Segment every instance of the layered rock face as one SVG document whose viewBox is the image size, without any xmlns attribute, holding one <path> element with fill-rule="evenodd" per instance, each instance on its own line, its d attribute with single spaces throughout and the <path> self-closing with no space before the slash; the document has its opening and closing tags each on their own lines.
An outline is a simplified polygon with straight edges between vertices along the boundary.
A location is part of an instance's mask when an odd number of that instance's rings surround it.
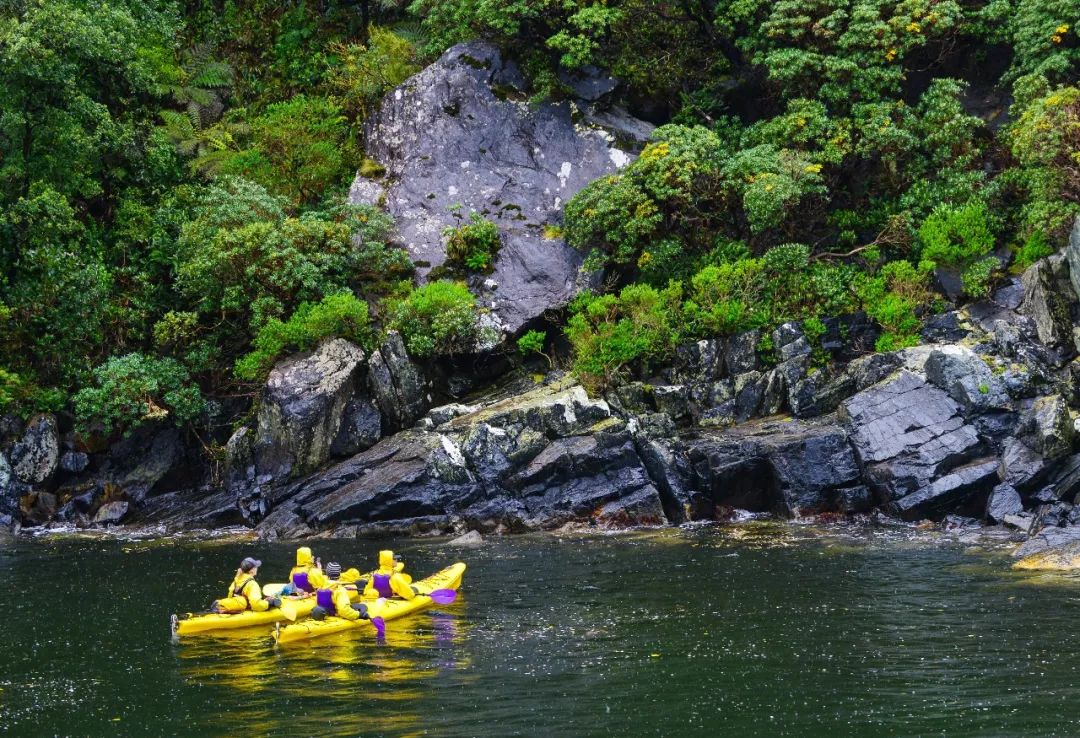
<svg viewBox="0 0 1080 738">
<path fill-rule="evenodd" d="M 476 42 L 454 46 L 433 64 L 392 91 L 367 126 L 367 154 L 386 168 L 386 177 L 377 181 L 357 177 L 350 196 L 351 202 L 382 205 L 395 217 L 399 240 L 407 247 L 422 279 L 447 259 L 442 229 L 462 224 L 473 210 L 498 224 L 501 244 L 492 274 L 471 281 L 482 305 L 491 309 L 494 329 L 509 335 L 546 311 L 565 305 L 584 283 L 579 271 L 583 257 L 557 236 L 563 205 L 586 184 L 631 162 L 633 155 L 615 142 L 612 130 L 624 141 L 648 135 L 652 126 L 625 116 L 588 116 L 589 101 L 528 104 L 524 77 L 515 62 L 504 60 L 495 45 Z M 591 85 L 581 91 L 591 98 L 600 97 L 609 87 Z"/>
</svg>

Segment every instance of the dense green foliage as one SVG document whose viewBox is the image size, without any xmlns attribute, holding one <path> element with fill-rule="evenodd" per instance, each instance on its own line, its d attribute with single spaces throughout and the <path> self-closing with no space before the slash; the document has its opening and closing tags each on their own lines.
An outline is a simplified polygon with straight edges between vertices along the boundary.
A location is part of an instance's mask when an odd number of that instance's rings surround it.
<svg viewBox="0 0 1080 738">
<path fill-rule="evenodd" d="M 342 292 L 326 296 L 318 303 L 302 303 L 286 322 L 273 317 L 260 328 L 253 342 L 254 350 L 237 360 L 235 370 L 238 377 L 251 381 L 263 380 L 276 361 L 288 350 L 294 351 L 310 349 L 323 339 L 330 337 L 341 337 L 370 349 L 372 342 L 372 330 L 370 326 L 368 305 L 354 296 L 351 292 Z"/>
<path fill-rule="evenodd" d="M 477 341 L 482 336 L 476 309 L 476 300 L 464 283 L 442 280 L 428 283 L 412 291 L 405 297 L 392 301 L 389 308 L 389 325 L 401 333 L 409 354 L 418 357 L 429 357 L 436 354 L 449 355 L 469 352 L 474 349 Z"/>
<path fill-rule="evenodd" d="M 388 243 L 390 222 L 377 210 L 341 205 L 354 170 L 380 176 L 382 167 L 364 156 L 363 126 L 382 96 L 455 41 L 488 37 L 519 61 L 536 98 L 569 95 L 565 75 L 595 64 L 621 78 L 625 104 L 661 125 L 634 163 L 587 186 L 565 206 L 565 225 L 549 227 L 607 271 L 606 294 L 588 294 L 575 303 L 565 327 L 577 371 L 594 382 L 611 382 L 633 366 L 664 360 L 678 341 L 800 321 L 812 339 L 826 317 L 863 309 L 881 328 L 880 350 L 915 343 L 924 315 L 939 302 L 938 278 L 960 279 L 967 297 L 986 296 L 1003 269 L 1020 270 L 1058 248 L 1080 205 L 1080 52 L 1075 0 L 819 0 L 746 0 L 736 3 L 654 0 L 435 0 L 298 3 L 147 0 L 13 0 L 0 6 L 0 411 L 58 410 L 121 430 L 164 413 L 181 423 L 199 418 L 203 400 L 249 393 L 277 357 L 336 334 L 370 345 L 386 328 L 401 330 L 410 352 L 422 358 L 468 352 L 485 339 L 475 299 L 461 282 L 437 281 L 413 291 L 406 254 Z M 490 270 L 499 246 L 498 227 L 477 215 L 447 231 L 447 274 L 463 277 Z M 532 330 L 517 342 L 522 354 L 542 353 L 547 335 Z M 1011 100 L 1007 112 L 981 100 Z"/>
</svg>

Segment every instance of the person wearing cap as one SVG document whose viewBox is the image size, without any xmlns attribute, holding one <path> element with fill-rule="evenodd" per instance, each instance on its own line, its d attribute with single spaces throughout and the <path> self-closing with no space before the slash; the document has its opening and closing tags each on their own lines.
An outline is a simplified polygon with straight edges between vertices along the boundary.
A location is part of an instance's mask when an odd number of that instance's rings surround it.
<svg viewBox="0 0 1080 738">
<path fill-rule="evenodd" d="M 411 585 L 411 577 L 403 572 L 404 564 L 389 550 L 381 550 L 379 554 L 379 568 L 372 572 L 364 591 L 364 597 L 369 598 L 382 597 L 387 598 L 395 596 L 408 600 L 412 599 L 420 592 Z"/>
<path fill-rule="evenodd" d="M 256 612 L 265 611 L 271 607 L 280 607 L 280 597 L 264 598 L 262 594 L 261 588 L 256 579 L 261 561 L 252 557 L 248 557 L 243 559 L 230 586 L 226 597 L 212 602 L 211 611 L 222 613 L 238 613 L 249 609 Z"/>
<path fill-rule="evenodd" d="M 316 591 L 316 605 L 311 614 L 314 619 L 320 620 L 331 614 L 344 619 L 351 620 L 368 619 L 367 606 L 362 603 L 351 603 L 349 591 L 353 582 L 345 581 L 340 565 L 336 562 L 329 562 L 325 568 L 325 572 L 329 585 Z M 351 569 L 347 573 L 354 583 L 359 574 L 355 569 Z"/>
</svg>

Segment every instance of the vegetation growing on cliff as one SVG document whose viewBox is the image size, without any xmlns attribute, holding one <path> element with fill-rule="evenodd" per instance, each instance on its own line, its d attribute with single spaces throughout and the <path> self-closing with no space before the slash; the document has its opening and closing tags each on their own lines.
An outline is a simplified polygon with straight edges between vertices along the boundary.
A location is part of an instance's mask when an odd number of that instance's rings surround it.
<svg viewBox="0 0 1080 738">
<path fill-rule="evenodd" d="M 249 393 L 277 356 L 332 334 L 370 343 L 387 326 L 400 329 L 415 356 L 459 353 L 480 335 L 476 303 L 464 285 L 448 281 L 403 291 L 413 265 L 388 241 L 389 223 L 377 210 L 343 206 L 345 187 L 364 160 L 363 125 L 383 95 L 452 43 L 477 37 L 492 38 L 520 59 L 536 97 L 567 95 L 567 74 L 594 64 L 618 76 L 634 112 L 662 125 L 633 164 L 586 187 L 566 205 L 564 237 L 612 275 L 606 294 L 590 294 L 575 302 L 565 328 L 579 373 L 608 382 L 629 367 L 665 359 L 679 340 L 864 310 L 882 329 L 881 350 L 912 344 L 945 271 L 972 297 L 984 296 L 1003 269 L 1020 269 L 1056 248 L 1080 203 L 1080 44 L 1071 0 L 908 1 L 654 2 L 415 0 L 406 8 L 400 3 L 169 2 L 165 0 L 17 0 L 0 7 L 0 402 L 5 410 L 63 409 L 122 428 L 162 410 L 180 421 L 195 419 L 208 399 Z M 481 218 L 446 234 L 462 274 L 490 270 L 499 238 Z"/>
</svg>

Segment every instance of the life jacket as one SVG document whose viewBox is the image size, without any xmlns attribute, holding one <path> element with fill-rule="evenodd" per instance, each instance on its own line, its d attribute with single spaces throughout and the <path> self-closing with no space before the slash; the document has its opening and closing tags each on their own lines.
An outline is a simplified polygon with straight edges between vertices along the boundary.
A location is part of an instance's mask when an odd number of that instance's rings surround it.
<svg viewBox="0 0 1080 738">
<path fill-rule="evenodd" d="M 302 591 L 310 593 L 314 591 L 314 588 L 310 585 L 307 571 L 300 571 L 302 572 L 297 572 L 292 575 L 292 583 L 295 588 Z"/>
<path fill-rule="evenodd" d="M 232 586 L 230 597 L 239 597 L 244 599 L 248 607 L 250 607 L 250 601 L 244 592 L 248 584 L 255 580 L 252 576 L 240 583 L 238 588 L 235 582 Z"/>
<path fill-rule="evenodd" d="M 316 593 L 316 605 L 326 610 L 328 614 L 334 614 L 336 611 L 336 607 L 333 601 L 333 591 L 330 589 L 319 589 Z"/>
<path fill-rule="evenodd" d="M 391 583 L 391 575 L 376 573 L 372 575 L 372 585 L 378 593 L 380 597 L 389 598 L 394 595 Z"/>
</svg>

